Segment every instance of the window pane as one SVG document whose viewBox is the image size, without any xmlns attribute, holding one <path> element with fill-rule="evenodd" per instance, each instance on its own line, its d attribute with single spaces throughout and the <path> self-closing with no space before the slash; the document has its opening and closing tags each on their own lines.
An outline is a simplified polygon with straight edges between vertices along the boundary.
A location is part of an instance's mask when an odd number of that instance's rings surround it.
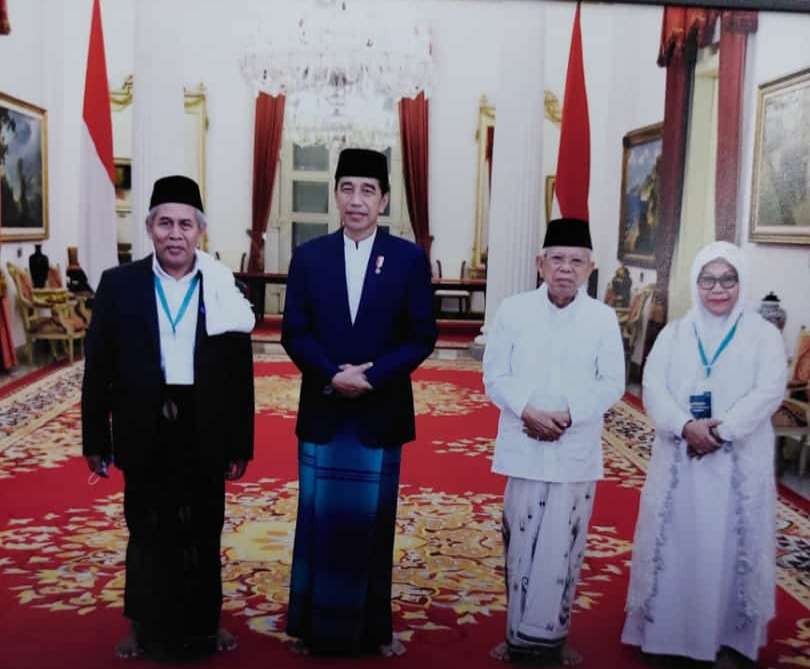
<svg viewBox="0 0 810 669">
<path fill-rule="evenodd" d="M 314 145 L 302 146 L 295 144 L 293 147 L 293 169 L 297 171 L 328 171 L 329 167 L 329 153 L 327 147 L 320 145 Z"/>
<path fill-rule="evenodd" d="M 293 222 L 292 227 L 292 246 L 295 248 L 304 243 L 314 238 L 328 234 L 328 223 L 305 223 Z"/>
<path fill-rule="evenodd" d="M 328 182 L 315 182 L 293 181 L 293 211 L 307 213 L 328 213 L 329 191 L 329 187 Z"/>
</svg>

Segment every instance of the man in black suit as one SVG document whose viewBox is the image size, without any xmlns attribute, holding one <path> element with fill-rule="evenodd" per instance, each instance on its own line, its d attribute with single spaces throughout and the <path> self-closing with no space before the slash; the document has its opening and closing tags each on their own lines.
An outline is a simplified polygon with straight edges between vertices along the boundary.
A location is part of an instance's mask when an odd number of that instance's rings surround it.
<svg viewBox="0 0 810 669">
<path fill-rule="evenodd" d="M 399 654 L 405 650 L 392 634 L 390 594 L 401 446 L 415 437 L 413 400 L 410 375 L 431 352 L 437 336 L 428 259 L 420 248 L 377 227 L 378 216 L 385 210 L 390 195 L 386 156 L 373 150 L 347 149 L 341 153 L 336 174 L 335 196 L 343 227 L 335 233 L 310 241 L 296 250 L 289 269 L 281 343 L 303 374 L 296 433 L 299 438 L 299 502 L 293 562 L 287 633 L 300 639 L 295 648 L 301 652 L 380 652 L 385 655 Z"/>
<path fill-rule="evenodd" d="M 142 260 L 105 271 L 99 284 L 88 334 L 82 396 L 83 453 L 92 472 L 105 477 L 112 459 L 125 476 L 124 509 L 129 535 L 126 558 L 125 616 L 132 621 L 132 633 L 117 646 L 118 656 L 131 657 L 142 653 L 171 658 L 235 647 L 235 638 L 219 627 L 222 593 L 219 539 L 225 518 L 224 481 L 241 478 L 252 455 L 254 406 L 251 344 L 249 334 L 254 322 L 249 304 L 238 291 L 229 269 L 195 247 L 206 226 L 198 185 L 184 176 L 171 176 L 155 182 L 146 227 L 156 252 Z"/>
</svg>

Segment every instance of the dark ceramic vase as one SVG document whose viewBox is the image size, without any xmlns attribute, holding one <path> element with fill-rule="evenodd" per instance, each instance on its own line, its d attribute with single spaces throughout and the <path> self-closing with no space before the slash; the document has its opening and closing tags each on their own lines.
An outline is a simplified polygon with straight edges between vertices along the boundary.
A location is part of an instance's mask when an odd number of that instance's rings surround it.
<svg viewBox="0 0 810 669">
<path fill-rule="evenodd" d="M 49 260 L 47 256 L 42 253 L 42 244 L 36 244 L 34 253 L 29 258 L 29 269 L 33 286 L 36 288 L 41 288 L 45 287 L 47 279 L 49 267 Z"/>
<path fill-rule="evenodd" d="M 781 332 L 784 328 L 787 315 L 785 310 L 781 307 L 781 303 L 777 295 L 773 292 L 769 292 L 763 299 L 758 310 L 761 316 L 776 326 Z"/>
</svg>

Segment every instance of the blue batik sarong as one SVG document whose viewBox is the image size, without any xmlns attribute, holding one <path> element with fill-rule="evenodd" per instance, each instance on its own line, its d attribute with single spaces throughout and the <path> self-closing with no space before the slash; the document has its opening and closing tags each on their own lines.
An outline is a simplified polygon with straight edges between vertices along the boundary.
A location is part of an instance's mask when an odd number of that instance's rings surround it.
<svg viewBox="0 0 810 669">
<path fill-rule="evenodd" d="M 374 448 L 361 444 L 354 437 L 343 435 L 326 444 L 299 442 L 299 497 L 288 614 L 287 633 L 302 640 L 312 651 L 335 652 L 366 652 L 392 641 L 391 602 L 391 582 L 401 448 Z"/>
</svg>

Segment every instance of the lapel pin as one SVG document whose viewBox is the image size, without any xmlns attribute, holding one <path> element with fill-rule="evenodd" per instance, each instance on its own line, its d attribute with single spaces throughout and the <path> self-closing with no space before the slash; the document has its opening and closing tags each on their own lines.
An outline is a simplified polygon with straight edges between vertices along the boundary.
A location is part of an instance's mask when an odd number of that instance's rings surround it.
<svg viewBox="0 0 810 669">
<path fill-rule="evenodd" d="M 384 263 L 384 256 L 380 255 L 376 257 L 376 263 L 375 274 L 380 274 Z"/>
</svg>

